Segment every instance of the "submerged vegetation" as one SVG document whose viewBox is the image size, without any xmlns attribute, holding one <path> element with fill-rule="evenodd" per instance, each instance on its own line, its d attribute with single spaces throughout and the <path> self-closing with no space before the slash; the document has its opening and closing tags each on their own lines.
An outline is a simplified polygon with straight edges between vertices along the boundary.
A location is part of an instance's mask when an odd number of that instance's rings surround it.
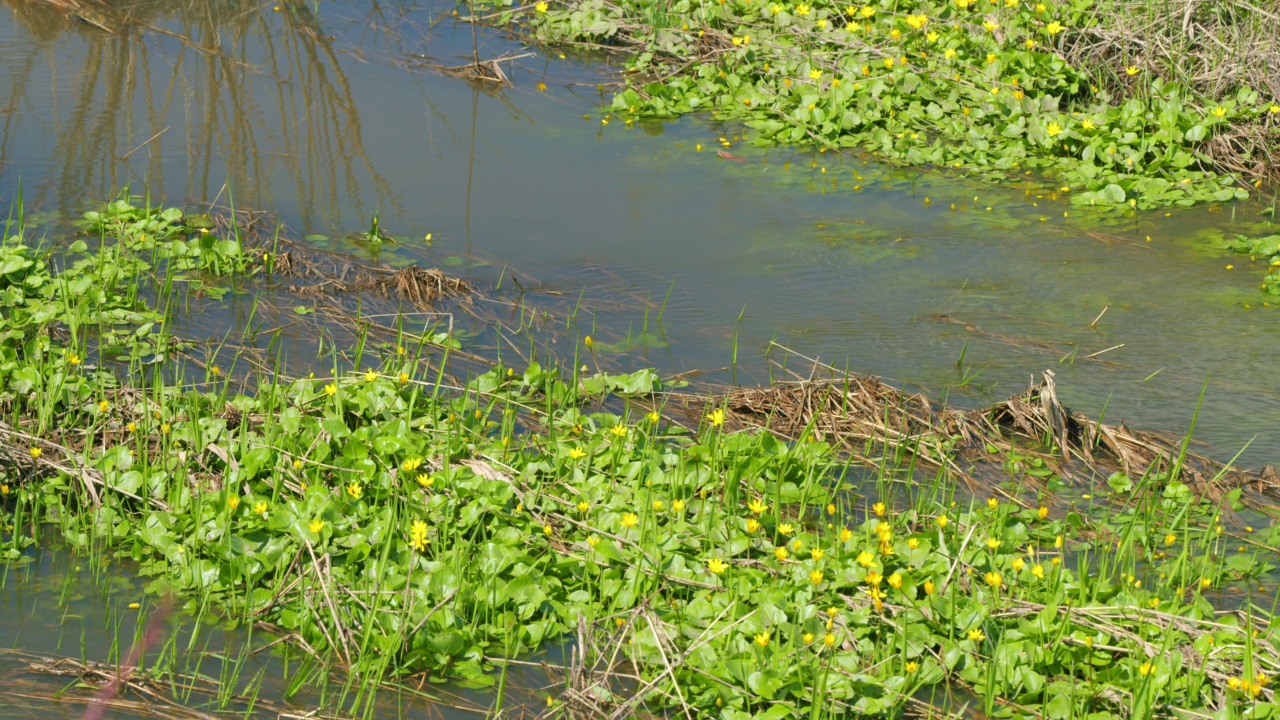
<svg viewBox="0 0 1280 720">
<path fill-rule="evenodd" d="M 1269 571 L 1280 529 L 1254 535 L 1241 520 L 1244 487 L 1220 493 L 1186 477 L 1187 444 L 1108 477 L 1066 473 L 1059 430 L 1005 434 L 991 421 L 984 459 L 960 451 L 976 439 L 917 435 L 910 427 L 879 426 L 880 455 L 849 452 L 875 438 L 789 415 L 788 439 L 763 428 L 742 429 L 744 398 L 671 394 L 650 370 L 624 376 L 590 372 L 596 346 L 587 336 L 562 366 L 546 354 L 515 367 L 499 363 L 460 380 L 449 370 L 458 341 L 431 331 L 405 332 L 384 347 L 359 340 L 328 369 L 292 374 L 282 361 L 224 369 L 171 332 L 176 310 L 194 293 L 249 292 L 276 273 L 285 254 L 180 210 L 137 207 L 121 200 L 87 216 L 84 236 L 40 249 L 11 227 L 0 251 L 1 410 L 5 460 L 0 481 L 6 558 L 21 563 L 47 523 L 74 545 L 135 562 L 157 596 L 176 594 L 190 610 L 214 609 L 229 620 L 270 630 L 351 677 L 348 711 L 372 714 L 371 694 L 380 682 L 406 678 L 451 679 L 501 692 L 510 662 L 539 650 L 563 646 L 562 683 L 549 691 L 544 712 L 565 717 L 625 717 L 647 712 L 721 718 L 951 715 L 972 707 L 1000 717 L 1266 717 L 1273 711 L 1271 679 L 1280 670 L 1273 602 L 1249 600 Z M 986 490 L 974 491 L 972 468 L 986 465 Z M 1050 402 L 1042 390 L 1025 402 Z"/>
<path fill-rule="evenodd" d="M 1146 208 L 1240 199 L 1276 173 L 1280 100 L 1271 81 L 1280 58 L 1280 17 L 1239 0 L 1220 3 L 1169 2 L 1133 3 L 1116 0 L 882 0 L 846 5 L 825 1 L 721 0 L 711 3 L 628 0 L 547 0 L 528 5 L 504 2 L 510 9 L 486 18 L 507 23 L 527 22 L 534 37 L 548 43 L 624 49 L 628 54 L 626 86 L 617 92 L 609 109 L 626 121 L 704 111 L 748 125 L 755 143 L 812 144 L 824 149 L 852 148 L 904 164 L 941 167 L 1001 182 L 1037 172 L 1076 204 Z"/>
</svg>

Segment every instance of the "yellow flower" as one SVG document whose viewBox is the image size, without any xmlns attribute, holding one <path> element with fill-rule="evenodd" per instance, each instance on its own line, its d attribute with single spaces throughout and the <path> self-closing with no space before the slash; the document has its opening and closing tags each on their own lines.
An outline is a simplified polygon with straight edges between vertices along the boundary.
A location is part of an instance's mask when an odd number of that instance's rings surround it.
<svg viewBox="0 0 1280 720">
<path fill-rule="evenodd" d="M 913 550 L 918 549 L 919 545 L 919 540 L 916 538 L 909 538 L 907 542 L 908 548 Z"/>
<path fill-rule="evenodd" d="M 1027 37 L 1024 42 L 1028 50 L 1032 49 L 1036 46 L 1036 42 L 1033 38 Z"/>
<path fill-rule="evenodd" d="M 1133 76 L 1140 72 L 1139 68 L 1131 65 L 1125 68 L 1126 75 Z"/>
<path fill-rule="evenodd" d="M 823 72 L 819 69 L 814 68 L 809 71 L 809 77 L 814 80 L 819 80 L 822 76 Z"/>
<path fill-rule="evenodd" d="M 999 94 L 1001 88 L 997 87 L 993 87 L 991 90 L 991 94 L 994 96 Z"/>
<path fill-rule="evenodd" d="M 1226 115 L 1227 111 L 1224 107 L 1220 106 L 1215 106 L 1210 112 L 1214 117 L 1221 119 Z"/>
<path fill-rule="evenodd" d="M 874 562 L 874 555 L 869 551 L 861 551 L 857 557 L 857 562 L 864 567 L 870 567 Z"/>
<path fill-rule="evenodd" d="M 1268 111 L 1272 114 L 1280 114 L 1280 105 L 1276 104 L 1271 104 Z"/>
<path fill-rule="evenodd" d="M 346 491 L 352 498 L 358 500 L 362 497 L 363 489 L 361 485 L 356 482 L 352 482 L 347 487 Z"/>
<path fill-rule="evenodd" d="M 823 549 L 814 547 L 810 551 L 811 559 L 815 561 L 819 561 L 823 559 L 825 553 Z"/>
<path fill-rule="evenodd" d="M 233 495 L 228 497 L 227 504 L 229 509 L 233 510 L 237 509 L 240 503 L 240 500 L 238 496 Z"/>
<path fill-rule="evenodd" d="M 553 532 L 553 527 L 549 524 L 544 524 L 543 531 L 545 535 L 551 535 Z"/>
<path fill-rule="evenodd" d="M 915 673 L 918 668 L 918 663 L 914 661 L 908 661 L 905 666 L 905 669 L 908 674 Z"/>
<path fill-rule="evenodd" d="M 1172 533 L 1167 533 L 1164 539 L 1166 545 L 1173 545 L 1177 539 L 1176 535 Z"/>
<path fill-rule="evenodd" d="M 821 583 L 824 578 L 824 574 L 822 570 L 815 569 L 809 573 L 809 578 L 812 583 L 816 585 Z"/>
<path fill-rule="evenodd" d="M 400 467 L 401 471 L 408 473 L 415 471 L 422 463 L 422 458 L 410 458 L 403 461 Z"/>
<path fill-rule="evenodd" d="M 308 526 L 312 533 L 319 534 L 323 530 L 325 523 L 323 520 L 319 519 L 311 520 Z"/>
<path fill-rule="evenodd" d="M 1054 548 L 1061 548 L 1063 545 L 1063 535 L 1059 535 L 1055 537 Z"/>
<path fill-rule="evenodd" d="M 860 14 L 862 18 L 867 19 L 871 18 L 876 12 L 876 8 L 872 6 L 868 5 L 864 5 L 860 10 Z"/>
<path fill-rule="evenodd" d="M 998 549 L 1001 545 L 1003 541 L 993 538 L 988 537 L 985 543 L 988 548 L 993 551 Z"/>
<path fill-rule="evenodd" d="M 1000 589 L 1003 584 L 1003 580 L 1001 576 L 998 572 L 991 571 L 984 574 L 985 582 L 991 587 L 995 589 Z"/>
<path fill-rule="evenodd" d="M 769 6 L 770 11 L 776 15 L 782 13 L 784 9 L 782 5 L 777 3 L 774 3 Z"/>
<path fill-rule="evenodd" d="M 753 641 L 761 648 L 767 647 L 770 641 L 770 635 L 767 631 L 754 636 Z"/>
<path fill-rule="evenodd" d="M 1208 577 L 1200 579 L 1200 584 L 1202 588 L 1207 589 L 1212 586 L 1212 580 Z"/>
<path fill-rule="evenodd" d="M 663 508 L 665 504 L 662 500 L 652 500 L 652 506 L 655 512 L 660 512 Z"/>
<path fill-rule="evenodd" d="M 820 29 L 825 29 L 827 25 L 827 21 L 824 19 L 818 19 L 815 24 Z"/>
<path fill-rule="evenodd" d="M 905 19 L 909 26 L 915 29 L 919 29 L 925 26 L 928 21 L 928 17 L 922 13 L 918 14 L 908 14 Z"/>
<path fill-rule="evenodd" d="M 825 646 L 830 647 L 834 646 L 836 642 L 836 638 L 835 635 L 829 633 L 825 635 L 823 641 Z"/>
<path fill-rule="evenodd" d="M 932 31 L 926 34 L 926 39 L 931 43 L 935 43 L 940 37 L 939 33 Z"/>
<path fill-rule="evenodd" d="M 987 501 L 987 504 L 990 509 L 997 509 L 999 505 L 998 499 L 994 497 L 990 497 Z"/>
<path fill-rule="evenodd" d="M 80 362 L 80 356 L 75 353 L 70 353 L 67 357 L 67 363 L 70 365 L 78 365 Z"/>
<path fill-rule="evenodd" d="M 810 8 L 807 4 L 803 4 L 803 3 L 796 6 L 794 11 L 797 16 L 807 16 L 810 12 Z"/>
<path fill-rule="evenodd" d="M 1021 557 L 1015 558 L 1012 562 L 1012 567 L 1015 572 L 1021 572 L 1025 566 L 1025 562 Z"/>
<path fill-rule="evenodd" d="M 1032 567 L 1031 570 L 1032 575 L 1038 579 L 1043 579 L 1044 575 L 1044 569 L 1042 565 L 1038 563 Z"/>
<path fill-rule="evenodd" d="M 853 532 L 847 528 L 842 528 L 840 536 L 841 542 L 847 542 L 851 540 L 853 536 Z"/>
<path fill-rule="evenodd" d="M 929 596 L 933 595 L 936 586 L 932 580 L 927 580 L 923 585 L 925 594 Z"/>
<path fill-rule="evenodd" d="M 414 520 L 410 529 L 410 546 L 415 550 L 420 552 L 426 549 L 428 528 L 426 522 L 419 520 Z"/>
<path fill-rule="evenodd" d="M 424 488 L 428 488 L 434 484 L 434 477 L 433 477 L 426 473 L 419 473 L 416 478 L 417 483 Z"/>
<path fill-rule="evenodd" d="M 170 423 L 162 423 L 159 428 L 161 434 L 168 434 L 171 429 Z"/>
<path fill-rule="evenodd" d="M 878 587 L 883 580 L 883 577 L 879 571 L 873 570 L 867 574 L 865 578 L 865 582 L 873 587 Z"/>
<path fill-rule="evenodd" d="M 657 424 L 661 417 L 660 413 L 657 411 L 650 411 L 646 416 L 648 421 L 653 424 Z"/>
<path fill-rule="evenodd" d="M 568 454 L 569 458 L 575 460 L 585 457 L 587 453 L 579 448 L 571 448 Z"/>
<path fill-rule="evenodd" d="M 591 336 L 589 335 L 584 337 L 584 345 L 589 349 L 593 347 L 594 342 Z"/>
<path fill-rule="evenodd" d="M 996 62 L 997 56 L 993 53 L 988 53 L 986 57 L 986 62 L 990 64 Z"/>
<path fill-rule="evenodd" d="M 1045 31 L 1051 36 L 1058 34 L 1065 29 L 1063 25 L 1057 21 L 1052 21 L 1045 26 Z"/>
<path fill-rule="evenodd" d="M 949 522 L 947 516 L 940 516 L 936 519 L 936 523 L 939 528 L 945 528 Z"/>
<path fill-rule="evenodd" d="M 544 1 L 540 1 L 535 4 L 535 8 L 536 12 L 541 13 L 546 13 L 548 10 L 548 3 Z"/>
<path fill-rule="evenodd" d="M 29 449 L 29 454 L 33 459 L 37 459 L 41 456 L 42 452 L 42 448 L 35 446 L 31 446 Z"/>
<path fill-rule="evenodd" d="M 1038 518 L 1044 520 L 1047 516 L 1049 512 L 1047 506 L 1042 506 L 1038 509 L 1037 514 Z M 1050 128 L 1052 129 L 1055 125 L 1051 123 Z M 1055 132 L 1050 134 L 1056 134 Z"/>
<path fill-rule="evenodd" d="M 410 377 L 407 373 L 402 372 L 398 376 L 398 381 L 401 385 L 405 384 L 409 381 Z"/>
<path fill-rule="evenodd" d="M 828 514 L 833 515 L 836 513 L 837 509 L 835 505 L 830 503 L 826 506 L 826 510 Z"/>
<path fill-rule="evenodd" d="M 1228 686 L 1231 690 L 1235 690 L 1237 691 L 1241 689 L 1243 682 L 1239 678 L 1231 677 L 1226 681 Z"/>
<path fill-rule="evenodd" d="M 1095 129 L 1096 125 L 1091 119 L 1086 119 L 1081 122 L 1082 129 L 1087 130 L 1085 131 Z"/>
<path fill-rule="evenodd" d="M 891 39 L 896 40 L 900 39 L 901 35 L 901 31 L 896 28 L 892 28 L 890 32 Z"/>
<path fill-rule="evenodd" d="M 944 57 L 947 59 L 951 59 L 955 57 L 957 53 L 955 49 L 949 48 L 944 51 Z"/>
<path fill-rule="evenodd" d="M 268 504 L 264 501 L 259 501 L 254 504 L 252 509 L 253 513 L 260 515 L 265 515 L 268 509 Z"/>
<path fill-rule="evenodd" d="M 324 391 L 327 395 L 332 396 L 336 395 L 337 389 L 336 384 L 331 383 L 324 386 Z"/>
<path fill-rule="evenodd" d="M 680 499 L 675 499 L 671 504 L 673 512 L 683 512 L 685 505 L 684 501 Z"/>
<path fill-rule="evenodd" d="M 638 517 L 636 514 L 627 512 L 628 513 L 623 513 L 621 520 L 622 527 L 629 528 L 635 526 L 638 522 Z"/>
<path fill-rule="evenodd" d="M 759 499 L 757 498 L 750 501 L 747 506 L 750 511 L 755 515 L 759 515 L 763 513 L 768 509 L 768 505 Z"/>
<path fill-rule="evenodd" d="M 127 423 L 126 428 L 128 432 L 133 433 L 137 431 L 137 426 L 135 422 L 131 421 Z"/>
<path fill-rule="evenodd" d="M 779 525 L 777 529 L 779 533 L 785 536 L 789 536 L 794 530 L 793 526 L 788 523 L 784 523 Z"/>
<path fill-rule="evenodd" d="M 371 383 L 378 379 L 378 373 L 370 368 L 364 375 L 365 381 Z"/>
<path fill-rule="evenodd" d="M 1139 674 L 1144 677 L 1148 676 L 1152 671 L 1153 667 L 1151 662 L 1144 662 L 1138 669 Z"/>
<path fill-rule="evenodd" d="M 886 506 L 884 502 L 878 502 L 873 505 L 873 510 L 874 514 L 878 517 L 883 517 L 886 511 Z"/>
<path fill-rule="evenodd" d="M 993 32 L 999 28 L 998 24 L 988 20 L 983 23 L 983 27 L 989 32 Z"/>
<path fill-rule="evenodd" d="M 587 538 L 587 542 L 590 547 L 594 549 L 599 543 L 599 539 L 597 535 L 592 535 Z"/>
<path fill-rule="evenodd" d="M 798 538 L 791 542 L 792 550 L 798 553 L 803 549 L 804 545 L 804 541 Z"/>
<path fill-rule="evenodd" d="M 101 400 L 98 404 L 98 408 L 100 412 L 104 413 L 108 412 L 110 408 L 109 403 L 105 400 Z"/>
<path fill-rule="evenodd" d="M 728 564 L 721 559 L 717 558 L 713 558 L 707 562 L 707 569 L 714 574 L 718 575 L 728 568 Z"/>
<path fill-rule="evenodd" d="M 967 637 L 971 640 L 978 642 L 982 641 L 985 637 L 984 633 L 980 628 L 975 628 L 967 631 Z"/>
<path fill-rule="evenodd" d="M 723 425 L 725 417 L 725 413 L 723 409 L 715 409 L 710 416 L 710 421 L 712 426 L 719 427 Z"/>
<path fill-rule="evenodd" d="M 1054 137 L 1062 133 L 1062 127 L 1057 122 L 1050 122 L 1046 129 L 1046 134 L 1050 137 Z M 1041 507 L 1038 514 L 1041 519 L 1046 518 L 1048 511 L 1047 507 Z"/>
<path fill-rule="evenodd" d="M 891 69 L 894 65 L 894 58 L 890 57 L 886 57 L 883 62 L 887 69 Z"/>
<path fill-rule="evenodd" d="M 746 525 L 747 532 L 752 533 L 756 532 L 760 527 L 760 523 L 754 518 L 748 518 Z"/>
<path fill-rule="evenodd" d="M 784 561 L 787 559 L 789 554 L 787 548 L 784 546 L 778 546 L 774 551 L 775 557 L 780 561 Z"/>
<path fill-rule="evenodd" d="M 890 586 L 896 590 L 901 588 L 903 580 L 900 573 L 896 572 L 890 575 L 887 581 Z"/>
<path fill-rule="evenodd" d="M 625 425 L 618 424 L 613 426 L 610 430 L 611 433 L 617 437 L 626 437 L 628 430 Z"/>
</svg>

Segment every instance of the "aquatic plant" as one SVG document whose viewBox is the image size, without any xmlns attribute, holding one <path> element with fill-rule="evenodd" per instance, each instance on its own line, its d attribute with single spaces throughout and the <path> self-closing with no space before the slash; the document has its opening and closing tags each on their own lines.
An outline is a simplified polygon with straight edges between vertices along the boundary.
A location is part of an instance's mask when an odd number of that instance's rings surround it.
<svg viewBox="0 0 1280 720">
<path fill-rule="evenodd" d="M 849 5 L 820 0 L 801 3 L 736 0 L 707 4 L 679 2 L 661 6 L 635 0 L 571 0 L 528 6 L 494 2 L 509 9 L 485 19 L 519 25 L 541 42 L 625 51 L 628 71 L 602 122 L 619 115 L 628 125 L 639 119 L 702 112 L 748 125 L 754 144 L 799 144 L 860 151 L 901 164 L 942 168 L 1000 182 L 1035 173 L 1082 205 L 1148 208 L 1247 198 L 1243 172 L 1272 154 L 1271 128 L 1280 116 L 1280 100 L 1240 80 L 1207 83 L 1181 74 L 1176 64 L 1140 61 L 1114 47 L 1127 47 L 1128 35 L 1109 33 L 1111 18 L 1141 13 L 1127 4 L 1101 0 L 1070 2 L 1062 0 L 891 0 Z M 1231 67 L 1244 68 L 1257 59 L 1241 53 Z"/>
</svg>

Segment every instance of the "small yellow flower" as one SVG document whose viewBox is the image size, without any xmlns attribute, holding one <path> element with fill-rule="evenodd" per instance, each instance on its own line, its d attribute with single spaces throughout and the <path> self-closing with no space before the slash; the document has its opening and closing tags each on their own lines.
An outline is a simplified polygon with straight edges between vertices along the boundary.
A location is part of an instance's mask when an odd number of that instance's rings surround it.
<svg viewBox="0 0 1280 720">
<path fill-rule="evenodd" d="M 39 459 L 42 454 L 42 449 L 37 446 L 31 446 L 29 449 L 29 453 L 32 459 Z"/>
<path fill-rule="evenodd" d="M 233 495 L 228 497 L 227 502 L 229 509 L 233 510 L 237 509 L 240 503 L 240 500 L 238 496 Z"/>
<path fill-rule="evenodd" d="M 126 430 L 131 433 L 137 432 L 137 426 L 135 422 L 131 421 L 126 424 Z"/>
<path fill-rule="evenodd" d="M 685 503 L 682 499 L 677 499 L 672 501 L 671 506 L 673 511 L 678 513 L 683 511 L 685 507 Z"/>
<path fill-rule="evenodd" d="M 954 58 L 957 54 L 956 50 L 952 48 L 947 48 L 944 52 L 944 58 L 949 59 Z"/>
<path fill-rule="evenodd" d="M 400 470 L 406 473 L 411 473 L 421 466 L 422 462 L 422 458 L 410 458 L 401 462 Z"/>
<path fill-rule="evenodd" d="M 613 435 L 620 438 L 627 436 L 628 430 L 626 426 L 620 424 L 616 424 L 609 430 Z"/>
<path fill-rule="evenodd" d="M 916 672 L 918 668 L 918 663 L 915 661 L 908 661 L 905 666 L 905 669 L 908 674 L 911 674 Z"/>
<path fill-rule="evenodd" d="M 796 6 L 795 11 L 796 16 L 807 16 L 810 12 L 810 7 L 806 4 L 803 3 Z"/>
<path fill-rule="evenodd" d="M 999 500 L 994 497 L 990 497 L 987 501 L 987 505 L 990 509 L 994 510 L 998 508 L 999 504 Z"/>
<path fill-rule="evenodd" d="M 887 580 L 889 585 L 896 590 L 901 588 L 903 580 L 901 574 L 895 571 Z"/>
<path fill-rule="evenodd" d="M 945 528 L 949 522 L 947 516 L 940 516 L 936 519 L 936 523 L 939 528 Z"/>
<path fill-rule="evenodd" d="M 802 635 L 802 642 L 807 645 L 812 643 L 815 638 L 814 634 L 810 632 L 807 632 Z"/>
<path fill-rule="evenodd" d="M 655 512 L 660 512 L 664 508 L 665 504 L 662 500 L 652 500 L 652 506 Z"/>
<path fill-rule="evenodd" d="M 1032 575 L 1038 579 L 1043 579 L 1045 573 L 1042 564 L 1038 563 L 1032 567 L 1031 570 Z"/>
<path fill-rule="evenodd" d="M 109 411 L 110 407 L 109 403 L 105 400 L 100 400 L 97 406 L 101 413 L 105 413 Z"/>
<path fill-rule="evenodd" d="M 584 345 L 589 349 L 593 347 L 594 343 L 592 336 L 588 335 L 584 337 Z"/>
<path fill-rule="evenodd" d="M 927 41 L 931 43 L 935 43 L 940 37 L 939 33 L 932 31 L 930 31 L 926 36 Z"/>
<path fill-rule="evenodd" d="M 575 460 L 580 459 L 586 457 L 587 453 L 579 448 L 571 448 L 568 454 L 569 458 Z"/>
<path fill-rule="evenodd" d="M 822 570 L 815 569 L 809 573 L 809 578 L 812 583 L 816 585 L 821 583 L 824 578 L 824 574 Z"/>
<path fill-rule="evenodd" d="M 878 502 L 873 505 L 873 510 L 874 514 L 878 517 L 883 517 L 886 511 L 886 506 L 884 502 Z"/>
<path fill-rule="evenodd" d="M 252 510 L 254 514 L 261 515 L 265 515 L 268 509 L 268 504 L 264 501 L 257 501 L 253 506 Z"/>
<path fill-rule="evenodd" d="M 984 21 L 983 26 L 988 32 L 993 32 L 1001 27 L 998 24 L 991 21 Z"/>
<path fill-rule="evenodd" d="M 544 524 L 543 529 L 544 534 L 549 536 L 553 534 L 553 527 L 549 524 Z"/>
<path fill-rule="evenodd" d="M 548 10 L 548 2 L 544 1 L 540 1 L 535 4 L 535 8 L 536 12 L 541 13 L 546 13 Z"/>
<path fill-rule="evenodd" d="M 866 583 L 874 588 L 878 588 L 883 581 L 883 576 L 879 571 L 873 570 L 867 574 L 864 580 Z"/>
<path fill-rule="evenodd" d="M 869 551 L 861 551 L 857 557 L 857 562 L 864 567 L 870 568 L 874 562 L 874 555 Z"/>
<path fill-rule="evenodd" d="M 357 500 L 361 499 L 363 492 L 363 488 L 359 482 L 352 482 L 347 486 L 346 491 L 353 499 Z"/>
<path fill-rule="evenodd" d="M 1057 122 L 1050 122 L 1046 129 L 1046 134 L 1050 137 L 1055 137 L 1062 133 L 1062 128 Z M 1047 508 L 1040 508 L 1045 513 L 1039 516 L 1043 519 L 1047 514 Z"/>
<path fill-rule="evenodd" d="M 337 387 L 335 383 L 331 383 L 324 386 L 324 391 L 328 396 L 332 396 L 336 395 Z"/>
<path fill-rule="evenodd" d="M 991 587 L 998 590 L 1002 587 L 1003 583 L 1002 576 L 997 572 L 992 571 L 984 574 L 985 582 Z"/>
<path fill-rule="evenodd" d="M 777 546 L 774 551 L 775 557 L 780 561 L 784 561 L 788 558 L 789 554 L 787 548 L 784 546 Z"/>
<path fill-rule="evenodd" d="M 1029 37 L 1025 39 L 1025 45 L 1028 50 L 1035 48 L 1036 44 L 1035 40 Z"/>
<path fill-rule="evenodd" d="M 876 12 L 876 8 L 869 5 L 865 5 L 860 9 L 859 13 L 863 19 L 868 19 L 872 17 Z"/>
<path fill-rule="evenodd" d="M 1224 107 L 1220 106 L 1215 106 L 1210 112 L 1214 117 L 1221 119 L 1226 115 L 1227 111 Z"/>
<path fill-rule="evenodd" d="M 835 635 L 829 633 L 824 636 L 823 642 L 826 647 L 831 647 L 835 645 L 836 639 Z"/>
<path fill-rule="evenodd" d="M 971 641 L 980 642 L 986 638 L 984 632 L 979 628 L 975 628 L 967 631 L 967 636 Z"/>
<path fill-rule="evenodd" d="M 770 641 L 770 635 L 767 631 L 754 636 L 753 641 L 754 639 L 755 644 L 762 648 L 767 647 Z"/>
<path fill-rule="evenodd" d="M 715 427 L 719 427 L 723 425 L 725 418 L 725 413 L 723 409 L 716 409 L 711 413 L 710 418 L 711 425 Z"/>
<path fill-rule="evenodd" d="M 1148 676 L 1153 671 L 1153 667 L 1151 662 L 1144 662 L 1138 669 L 1139 674 L 1144 677 Z"/>
<path fill-rule="evenodd" d="M 661 417 L 660 413 L 656 411 L 650 411 L 646 416 L 647 420 L 652 424 L 657 424 Z"/>
<path fill-rule="evenodd" d="M 1230 677 L 1227 681 L 1228 687 L 1232 690 L 1239 691 L 1242 687 L 1244 683 L 1238 678 L 1234 677 Z"/>
<path fill-rule="evenodd" d="M 415 550 L 420 552 L 424 550 L 428 541 L 427 540 L 428 527 L 425 521 L 419 520 L 414 520 L 410 529 L 410 546 Z"/>
<path fill-rule="evenodd" d="M 988 53 L 986 57 L 986 61 L 988 64 L 996 62 L 997 56 L 993 53 Z"/>
<path fill-rule="evenodd" d="M 926 596 L 932 596 L 935 590 L 935 583 L 931 580 L 927 580 L 923 585 Z"/>
<path fill-rule="evenodd" d="M 895 63 L 895 59 L 891 57 L 887 57 L 883 59 L 884 66 L 888 69 L 892 69 Z"/>
<path fill-rule="evenodd" d="M 1131 65 L 1125 68 L 1126 75 L 1133 76 L 1140 72 L 1139 68 Z"/>
<path fill-rule="evenodd" d="M 750 511 L 755 515 L 759 515 L 763 513 L 768 509 L 768 505 L 759 499 L 757 498 L 750 501 L 747 506 Z"/>
<path fill-rule="evenodd" d="M 792 525 L 788 523 L 783 523 L 778 526 L 778 532 L 786 537 L 790 535 L 795 531 Z"/>
<path fill-rule="evenodd" d="M 728 567 L 727 563 L 721 559 L 717 558 L 713 558 L 707 562 L 707 569 L 714 574 L 718 575 L 725 571 Z"/>
<path fill-rule="evenodd" d="M 759 522 L 754 518 L 749 518 L 746 524 L 746 528 L 748 533 L 753 533 L 757 531 L 761 526 Z"/>
<path fill-rule="evenodd" d="M 402 385 L 407 383 L 410 378 L 409 374 L 403 372 L 398 375 L 398 383 Z"/>
<path fill-rule="evenodd" d="M 631 528 L 637 524 L 639 519 L 637 515 L 633 513 L 628 512 L 622 514 L 621 523 L 625 528 Z"/>
<path fill-rule="evenodd" d="M 365 381 L 371 383 L 377 380 L 379 376 L 377 372 L 373 369 L 369 369 L 364 375 Z"/>
<path fill-rule="evenodd" d="M 1003 541 L 993 538 L 988 537 L 985 543 L 988 548 L 993 551 L 998 549 L 1001 545 Z"/>
<path fill-rule="evenodd" d="M 913 537 L 908 539 L 907 542 L 908 548 L 913 550 L 918 549 L 919 545 L 919 540 Z"/>
<path fill-rule="evenodd" d="M 1057 550 L 1058 549 L 1062 548 L 1063 544 L 1063 535 L 1059 535 L 1055 537 L 1054 546 Z"/>
<path fill-rule="evenodd" d="M 793 551 L 798 553 L 803 550 L 804 546 L 804 542 L 800 538 L 796 538 L 796 539 L 792 541 L 791 546 Z"/>
<path fill-rule="evenodd" d="M 597 535 L 592 535 L 587 538 L 587 542 L 590 547 L 594 549 L 600 541 Z"/>
<path fill-rule="evenodd" d="M 811 559 L 815 561 L 819 561 L 823 559 L 825 552 L 822 548 L 810 548 Z"/>
<path fill-rule="evenodd" d="M 1208 577 L 1200 579 L 1200 584 L 1202 588 L 1206 589 L 1210 588 L 1212 584 L 1212 580 Z"/>
<path fill-rule="evenodd" d="M 1012 567 L 1015 572 L 1021 572 L 1025 566 L 1025 562 L 1021 557 L 1015 558 L 1012 562 Z"/>
<path fill-rule="evenodd" d="M 814 80 L 820 80 L 823 74 L 822 70 L 815 68 L 810 70 L 809 77 Z"/>
<path fill-rule="evenodd" d="M 320 519 L 311 520 L 308 526 L 312 533 L 319 534 L 323 529 L 325 525 L 324 521 Z"/>
<path fill-rule="evenodd" d="M 428 488 L 432 486 L 435 481 L 434 477 L 426 473 L 421 473 L 417 475 L 416 480 L 419 485 L 424 488 Z"/>
<path fill-rule="evenodd" d="M 1061 33 L 1065 29 L 1063 25 L 1057 21 L 1052 21 L 1045 26 L 1045 32 L 1051 36 Z"/>
</svg>

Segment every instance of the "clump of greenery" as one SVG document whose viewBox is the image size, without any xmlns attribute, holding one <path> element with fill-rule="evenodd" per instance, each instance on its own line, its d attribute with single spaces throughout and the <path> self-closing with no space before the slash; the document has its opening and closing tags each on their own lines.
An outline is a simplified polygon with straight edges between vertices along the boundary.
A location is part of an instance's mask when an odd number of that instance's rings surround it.
<svg viewBox="0 0 1280 720">
<path fill-rule="evenodd" d="M 625 716 L 646 708 L 742 718 L 902 715 L 981 703 L 987 715 L 1062 718 L 1152 717 L 1170 707 L 1225 717 L 1260 717 L 1273 711 L 1270 682 L 1280 665 L 1269 616 L 1251 606 L 1223 612 L 1209 601 L 1222 587 L 1249 587 L 1273 568 L 1259 544 L 1233 551 L 1217 505 L 1195 495 L 1173 469 L 1137 478 L 1114 474 L 1097 497 L 1070 488 L 1041 460 L 1014 451 L 999 457 L 1006 477 L 987 499 L 963 495 L 949 474 L 920 477 L 906 453 L 862 474 L 826 441 L 782 442 L 769 433 L 727 433 L 724 410 L 712 409 L 687 428 L 633 397 L 662 389 L 650 370 L 625 377 L 585 377 L 532 363 L 520 370 L 499 366 L 455 386 L 410 337 L 378 359 L 304 379 L 266 371 L 251 376 L 253 393 L 234 393 L 227 378 L 188 384 L 178 361 L 124 388 L 110 368 L 85 368 L 104 332 L 146 327 L 145 302 L 107 303 L 139 313 L 138 317 L 107 316 L 75 294 L 28 292 L 76 281 L 76 274 L 13 237 L 0 248 L 0 284 L 10 319 L 0 377 L 6 456 L 0 487 L 7 557 L 21 562 L 37 521 L 55 523 L 71 544 L 105 549 L 137 563 L 156 593 L 176 592 L 195 608 L 214 607 L 230 618 L 276 626 L 301 645 L 368 679 L 426 672 L 485 687 L 502 681 L 502 661 L 590 634 L 606 641 L 579 647 L 580 680 L 557 690 L 550 701 L 567 715 L 604 707 Z M 98 250 L 75 246 L 87 267 L 143 267 L 117 257 L 157 231 L 149 223 L 98 217 L 94 225 L 114 233 Z M 173 294 L 143 273 L 133 278 L 165 305 Z M 165 235 L 177 250 L 206 233 L 183 229 Z"/>
<path fill-rule="evenodd" d="M 1203 152 L 1209 143 L 1243 125 L 1270 127 L 1280 118 L 1280 100 L 1239 83 L 1224 97 L 1205 98 L 1183 83 L 1152 73 L 1138 58 L 1099 54 L 1117 67 L 1080 67 L 1065 60 L 1061 48 L 1080 49 L 1079 37 L 1101 23 L 1108 7 L 1121 14 L 1130 10 L 1105 0 L 879 0 L 848 5 L 823 0 L 719 0 L 709 3 L 636 0 L 546 0 L 506 13 L 507 22 L 528 22 L 532 35 L 545 42 L 622 48 L 628 51 L 626 86 L 614 96 L 610 109 L 628 121 L 704 111 L 754 128 L 753 141 L 857 149 L 897 162 L 948 168 L 999 181 L 1039 172 L 1082 205 L 1148 208 L 1247 198 L 1242 180 Z M 1232 169 L 1248 160 L 1236 157 Z"/>
</svg>

